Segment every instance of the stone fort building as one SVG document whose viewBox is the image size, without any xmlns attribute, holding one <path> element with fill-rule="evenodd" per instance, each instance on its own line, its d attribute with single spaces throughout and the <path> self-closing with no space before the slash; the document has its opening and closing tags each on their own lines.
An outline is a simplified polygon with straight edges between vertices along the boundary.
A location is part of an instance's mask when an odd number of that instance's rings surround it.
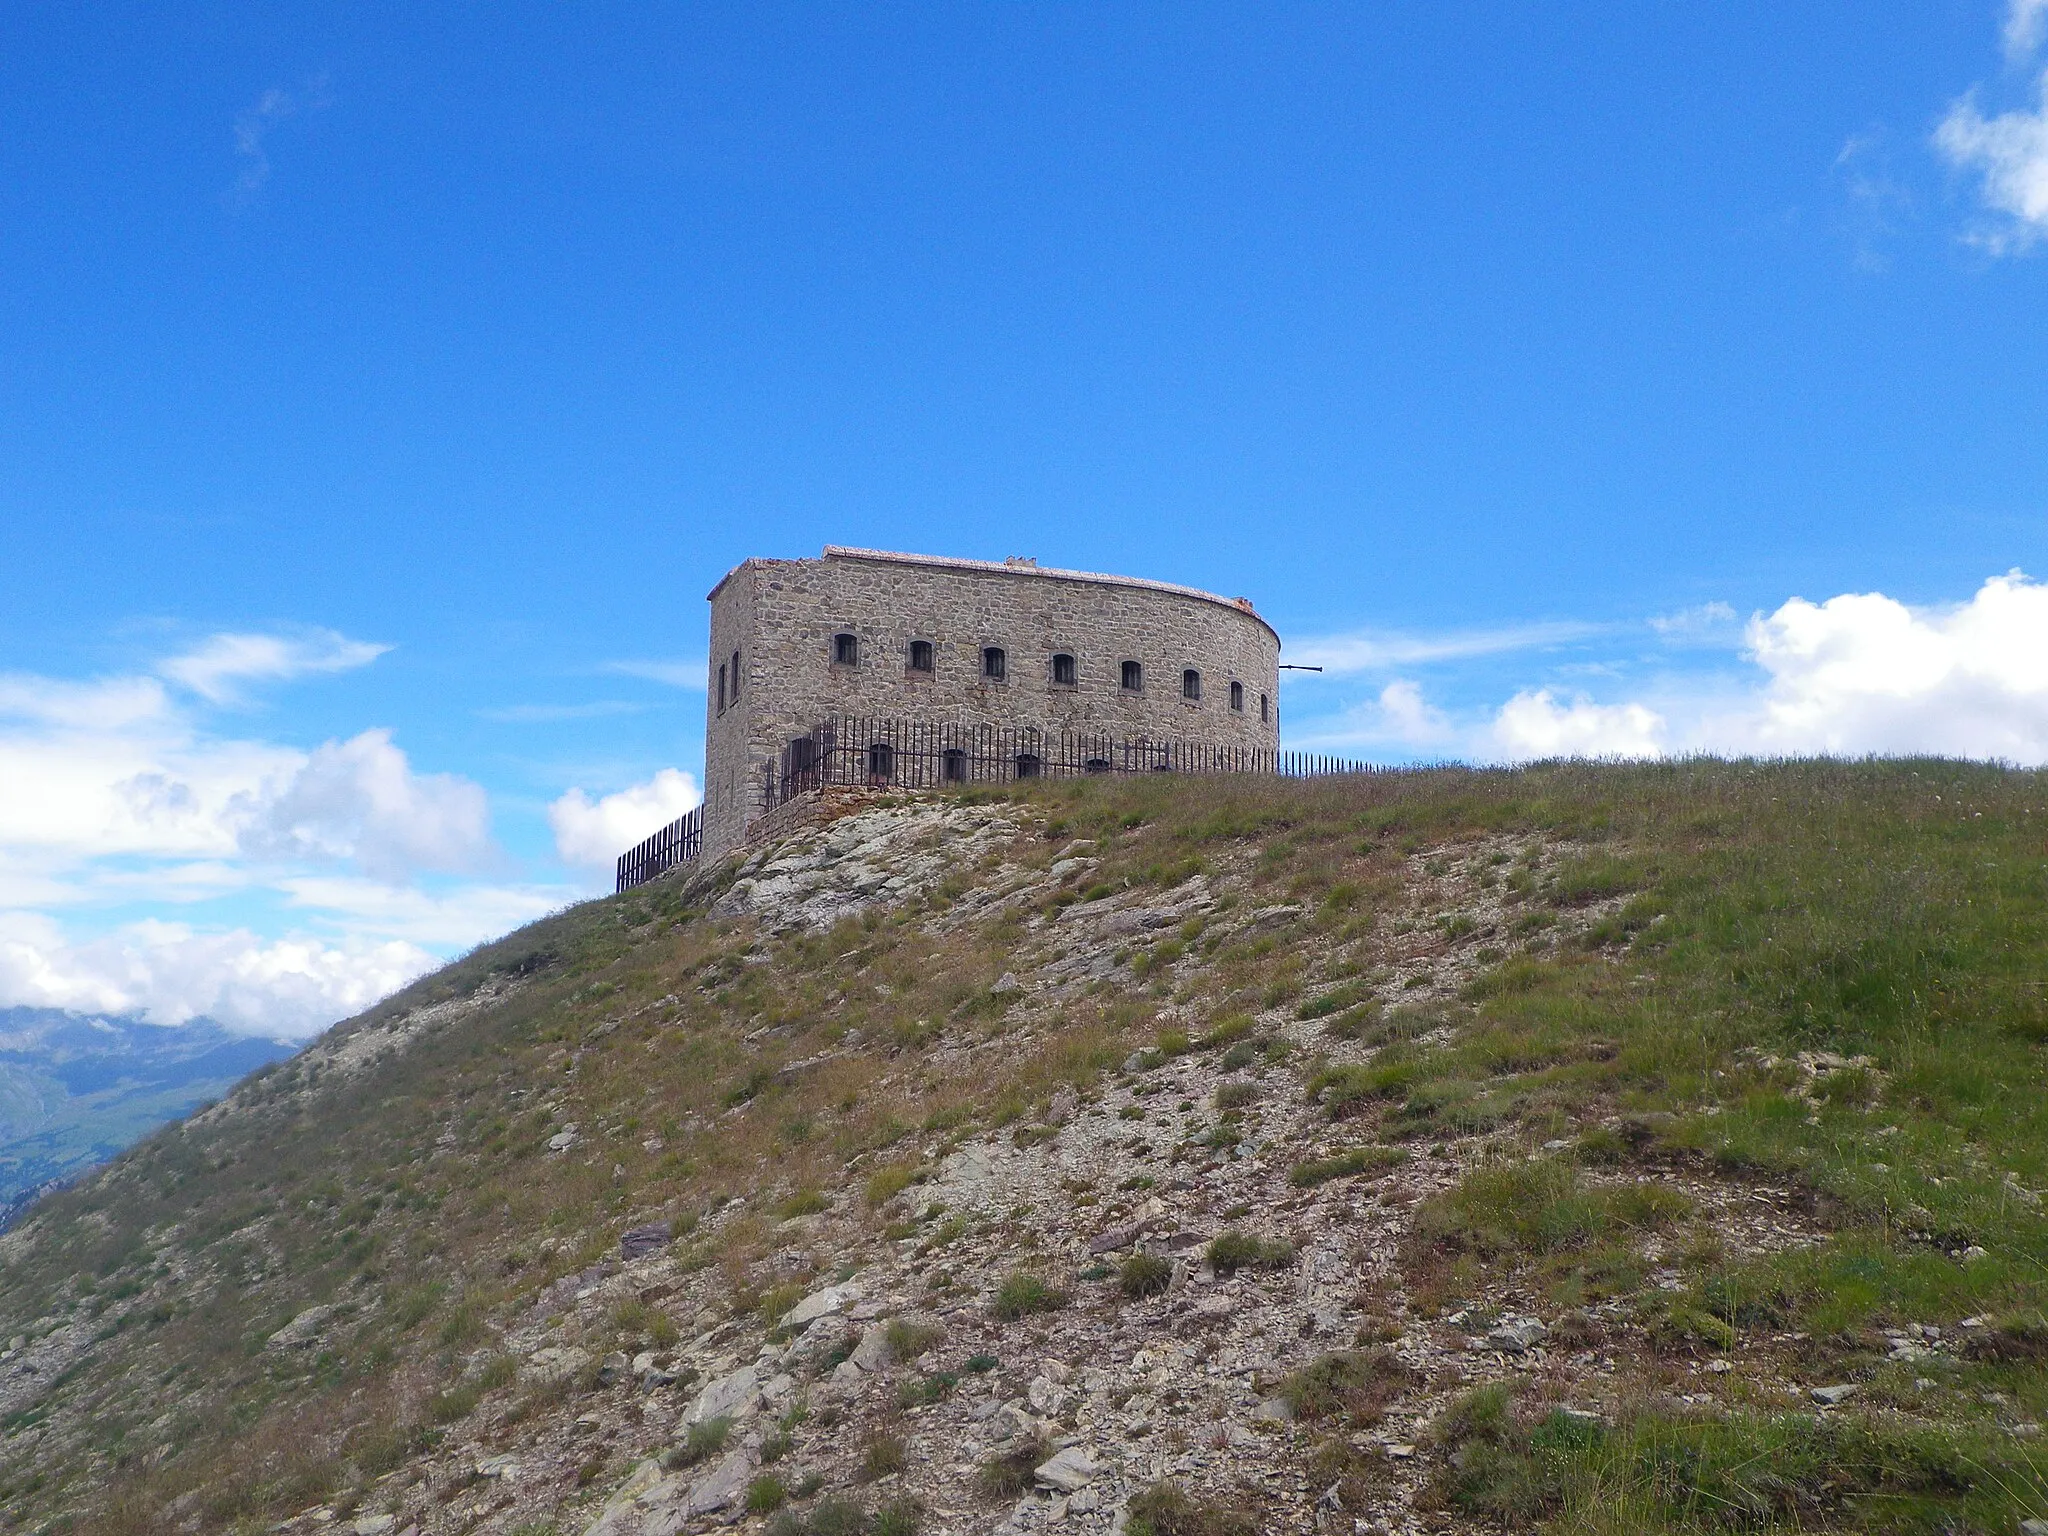
<svg viewBox="0 0 2048 1536">
<path fill-rule="evenodd" d="M 1029 732 L 1051 739 L 1167 743 L 1243 756 L 1276 752 L 1279 637 L 1246 600 L 1140 578 L 1041 568 L 1032 560 L 980 561 L 827 546 L 820 559 L 748 559 L 712 589 L 702 853 L 712 857 L 736 845 L 771 803 L 762 786 L 812 763 L 820 722 L 946 722 L 950 727 L 999 729 L 1016 749 L 1015 773 L 1039 771 Z M 887 781 L 895 765 L 894 749 L 880 738 L 874 743 L 838 742 L 839 751 L 870 751 L 874 778 Z M 938 777 L 965 777 L 966 752 L 947 748 Z M 1091 756 L 1089 770 L 1110 764 Z"/>
</svg>

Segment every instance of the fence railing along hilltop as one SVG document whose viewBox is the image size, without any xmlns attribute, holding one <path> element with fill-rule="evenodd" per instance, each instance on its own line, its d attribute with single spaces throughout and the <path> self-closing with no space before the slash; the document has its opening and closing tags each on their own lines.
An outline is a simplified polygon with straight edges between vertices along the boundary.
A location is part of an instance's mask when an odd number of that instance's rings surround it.
<svg viewBox="0 0 2048 1536">
<path fill-rule="evenodd" d="M 835 786 L 918 790 L 957 785 L 1129 773 L 1267 774 L 1291 778 L 1375 773 L 1373 765 L 1325 754 L 1112 736 L 1106 733 L 1043 731 L 1035 728 L 926 722 L 844 716 L 820 723 L 787 743 L 777 756 L 762 765 L 758 804 L 766 813 L 804 794 Z M 701 846 L 701 807 L 624 854 L 618 864 L 618 890 L 624 891 L 696 856 Z"/>
<path fill-rule="evenodd" d="M 703 810 L 701 805 L 643 840 L 617 860 L 617 891 L 621 892 L 650 880 L 680 864 L 695 859 L 701 850 Z"/>
</svg>

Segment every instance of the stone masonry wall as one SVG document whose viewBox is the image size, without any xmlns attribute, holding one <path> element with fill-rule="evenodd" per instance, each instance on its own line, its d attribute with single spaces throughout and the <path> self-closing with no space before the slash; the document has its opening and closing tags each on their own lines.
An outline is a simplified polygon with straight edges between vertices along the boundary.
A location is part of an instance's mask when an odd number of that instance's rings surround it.
<svg viewBox="0 0 2048 1536">
<path fill-rule="evenodd" d="M 711 674 L 707 706 L 705 852 L 712 856 L 735 845 L 759 813 L 760 767 L 819 721 L 842 715 L 1028 727 L 1274 750 L 1278 742 L 1278 637 L 1255 613 L 1231 600 L 1130 580 L 993 564 L 830 550 L 822 560 L 750 560 L 734 570 L 712 593 Z M 719 707 L 718 668 L 740 652 L 740 694 Z M 983 675 L 983 650 L 992 645 L 1006 651 L 1008 677 L 998 682 Z M 933 643 L 934 670 L 915 673 L 907 665 L 913 639 Z M 1076 658 L 1075 684 L 1054 683 L 1051 658 L 1060 652 Z M 855 664 L 834 663 L 834 638 L 844 632 L 857 637 Z M 1122 662 L 1140 662 L 1144 686 L 1134 691 L 1120 687 Z M 1201 673 L 1201 698 L 1183 698 L 1183 670 Z M 1243 711 L 1228 706 L 1232 681 L 1244 687 Z"/>
<path fill-rule="evenodd" d="M 761 672 L 755 642 L 755 591 L 761 566 L 776 563 L 750 560 L 734 570 L 711 594 L 711 652 L 707 690 L 704 829 L 702 857 L 719 855 L 739 842 L 748 821 L 759 812 L 758 780 L 749 774 L 750 735 L 747 724 L 754 709 Z M 730 667 L 735 653 L 740 658 L 738 699 L 732 698 Z M 719 673 L 721 666 L 728 668 L 727 697 L 721 708 Z"/>
</svg>

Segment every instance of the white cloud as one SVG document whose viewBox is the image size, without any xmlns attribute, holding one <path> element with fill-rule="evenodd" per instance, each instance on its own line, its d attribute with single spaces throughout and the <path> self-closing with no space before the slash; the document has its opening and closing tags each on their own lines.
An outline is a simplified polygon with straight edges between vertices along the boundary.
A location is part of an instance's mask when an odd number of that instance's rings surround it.
<svg viewBox="0 0 2048 1536">
<path fill-rule="evenodd" d="M 396 880 L 414 869 L 465 870 L 483 866 L 490 854 L 487 801 L 480 787 L 461 777 L 415 773 L 387 730 L 372 730 L 308 753 L 274 744 L 203 736 L 182 721 L 150 718 L 137 729 L 0 728 L 0 852 L 0 871 L 28 862 L 49 871 L 110 857 L 351 861 L 369 873 Z"/>
<path fill-rule="evenodd" d="M 1501 708 L 1490 733 L 1499 755 L 1513 761 L 1561 757 L 1636 758 L 1661 755 L 1666 724 L 1661 715 L 1639 703 L 1599 704 L 1581 694 L 1561 705 L 1549 689 L 1519 692 Z"/>
<path fill-rule="evenodd" d="M 74 729 L 117 730 L 164 718 L 169 712 L 169 700 L 161 684 L 152 678 L 124 677 L 79 683 L 21 674 L 0 674 L 0 719 L 11 719 Z"/>
<path fill-rule="evenodd" d="M 672 768 L 661 770 L 649 781 L 593 801 L 579 788 L 573 788 L 550 805 L 548 814 L 559 854 L 565 863 L 592 868 L 611 868 L 622 852 L 697 806 L 703 797 L 693 776 Z"/>
<path fill-rule="evenodd" d="M 1701 721 L 1702 744 L 1720 749 L 1794 753 L 1924 753 L 2002 759 L 2032 764 L 2048 762 L 2048 589 L 2016 571 L 1988 580 L 1967 602 L 1947 607 L 1915 609 L 1878 593 L 1841 595 L 1818 604 L 1796 598 L 1749 624 L 1750 654 L 1769 676 L 1754 707 L 1734 717 Z"/>
<path fill-rule="evenodd" d="M 1369 748 L 1392 749 L 1409 754 L 1434 748 L 1455 751 L 1464 746 L 1463 732 L 1455 721 L 1427 701 L 1419 684 L 1411 680 L 1397 679 L 1385 685 L 1375 698 L 1355 704 L 1327 723 L 1299 733 L 1290 733 L 1288 745 L 1310 751 L 1343 751 Z"/>
<path fill-rule="evenodd" d="M 612 674 L 633 677 L 691 691 L 706 691 L 709 666 L 703 659 L 649 660 L 622 660 L 605 663 L 600 670 Z"/>
<path fill-rule="evenodd" d="M 405 942 L 354 939 L 335 944 L 298 934 L 268 940 L 244 929 L 210 933 L 151 919 L 84 942 L 74 941 L 42 913 L 0 912 L 0 1002 L 117 1014 L 138 1013 L 159 1024 L 176 1024 L 204 1014 L 237 1031 L 299 1039 L 378 1000 L 439 963 L 429 952 Z"/>
<path fill-rule="evenodd" d="M 1600 632 L 1600 626 L 1576 622 L 1556 622 L 1430 635 L 1395 634 L 1366 632 L 1308 640 L 1291 646 L 1287 653 L 1290 663 L 1320 667 L 1330 674 L 1384 671 L 1431 662 L 1502 654 L 1582 640 Z"/>
<path fill-rule="evenodd" d="M 484 863 L 491 849 L 488 804 L 482 787 L 455 775 L 414 773 L 404 753 L 393 744 L 389 730 L 372 729 L 343 742 L 327 742 L 306 758 L 292 777 L 251 816 L 239 839 L 244 850 L 263 858 L 353 861 L 369 874 L 394 881 L 415 870 L 474 870 Z"/>
<path fill-rule="evenodd" d="M 236 193 L 245 198 L 254 195 L 269 178 L 272 169 L 263 143 L 273 127 L 296 111 L 296 105 L 290 94 L 280 89 L 272 88 L 265 91 L 251 108 L 237 117 L 234 127 L 235 151 L 245 162 L 236 182 Z"/>
<path fill-rule="evenodd" d="M 1726 602 L 1713 601 L 1670 614 L 1653 616 L 1647 621 L 1651 630 L 1663 638 L 1679 641 L 1714 641 L 1731 638 L 1739 632 L 1739 618 L 1734 608 Z"/>
<path fill-rule="evenodd" d="M 2025 248 L 2048 229 L 2048 71 L 2039 80 L 2040 104 L 2035 111 L 2014 111 L 1987 118 L 1979 109 L 1974 92 L 1955 102 L 1936 131 L 1934 143 L 1954 166 L 1979 175 L 1983 200 L 1996 212 L 2010 216 L 2011 223 L 1981 232 L 1974 238 L 1986 249 L 1998 254 Z"/>
<path fill-rule="evenodd" d="M 1396 680 L 1385 687 L 1379 696 L 1378 705 L 1387 729 L 1395 738 L 1420 745 L 1445 739 L 1451 727 L 1445 715 L 1425 702 L 1419 685 L 1407 680 Z"/>
<path fill-rule="evenodd" d="M 319 912 L 326 923 L 347 932 L 398 938 L 413 943 L 451 948 L 467 947 L 498 936 L 571 903 L 585 893 L 564 887 L 464 884 L 437 894 L 414 886 L 395 886 L 379 881 L 336 875 L 304 875 L 283 877 L 276 883 L 293 905 Z"/>
<path fill-rule="evenodd" d="M 310 674 L 340 672 L 364 666 L 391 650 L 391 646 L 351 640 L 330 630 L 312 630 L 297 635 L 217 634 L 189 653 L 162 662 L 160 673 L 214 703 L 229 702 L 237 697 L 237 684 L 249 681 L 285 681 Z"/>
<path fill-rule="evenodd" d="M 234 149 L 243 164 L 230 195 L 231 201 L 246 202 L 256 195 L 271 176 L 271 166 L 266 142 L 277 125 L 303 112 L 318 112 L 332 103 L 326 76 L 315 76 L 298 94 L 274 87 L 265 90 L 248 110 L 236 117 L 233 130 Z"/>
<path fill-rule="evenodd" d="M 2048 31 L 2048 0 L 2011 0 L 2002 36 L 2007 57 L 2016 61 L 2030 57 L 2039 47 Z"/>
<path fill-rule="evenodd" d="M 255 807 L 272 800 L 305 758 L 296 750 L 257 742 L 202 738 L 180 721 L 166 717 L 137 719 L 134 723 L 78 728 L 34 723 L 0 731 L 0 835 L 0 859 L 34 853 L 57 864 L 120 855 L 165 858 L 222 857 L 237 851 L 239 829 Z"/>
</svg>

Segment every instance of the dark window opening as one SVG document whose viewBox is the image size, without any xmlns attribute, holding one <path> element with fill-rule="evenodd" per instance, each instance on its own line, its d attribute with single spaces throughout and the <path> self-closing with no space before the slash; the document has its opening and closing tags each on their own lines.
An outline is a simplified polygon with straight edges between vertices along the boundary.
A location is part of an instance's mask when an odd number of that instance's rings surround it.
<svg viewBox="0 0 2048 1536">
<path fill-rule="evenodd" d="M 1085 772 L 1089 774 L 1101 774 L 1108 773 L 1112 767 L 1108 758 L 1092 757 L 1085 760 L 1084 767 Z"/>
<path fill-rule="evenodd" d="M 739 650 L 732 652 L 730 663 L 731 681 L 731 699 L 736 705 L 740 696 L 740 687 L 741 659 Z"/>
<path fill-rule="evenodd" d="M 982 653 L 983 667 L 983 675 L 991 681 L 1002 681 L 1006 680 L 1007 662 L 1006 652 L 1001 647 L 985 647 Z"/>
<path fill-rule="evenodd" d="M 1030 753 L 1018 754 L 1015 760 L 1015 776 L 1020 779 L 1037 777 L 1041 774 L 1043 765 L 1042 760 L 1038 755 Z"/>
<path fill-rule="evenodd" d="M 1233 681 L 1229 686 L 1229 706 L 1232 711 L 1242 712 L 1244 708 L 1244 690 L 1241 682 Z"/>
<path fill-rule="evenodd" d="M 934 671 L 934 647 L 932 642 L 924 640 L 914 640 L 909 643 L 907 665 L 909 671 L 929 673 Z"/>
<path fill-rule="evenodd" d="M 1260 696 L 1260 714 L 1262 723 L 1270 723 L 1270 708 L 1268 696 L 1262 692 Z"/>
<path fill-rule="evenodd" d="M 887 742 L 870 743 L 867 754 L 869 778 L 873 781 L 881 782 L 891 779 L 894 773 L 894 746 Z"/>
<path fill-rule="evenodd" d="M 858 640 L 854 634 L 841 632 L 833 637 L 833 662 L 837 665 L 853 666 L 858 664 Z"/>
<path fill-rule="evenodd" d="M 968 777 L 968 755 L 964 749 L 951 748 L 941 751 L 941 777 L 943 782 L 954 783 L 965 783 Z"/>
<path fill-rule="evenodd" d="M 1134 660 L 1126 660 L 1120 666 L 1120 686 L 1123 690 L 1133 692 L 1142 691 L 1143 683 L 1143 669 L 1141 664 Z"/>
<path fill-rule="evenodd" d="M 1075 657 L 1069 654 L 1061 653 L 1053 655 L 1051 663 L 1051 680 L 1056 685 L 1071 686 L 1077 683 L 1077 666 Z"/>
<path fill-rule="evenodd" d="M 785 753 L 785 776 L 794 781 L 809 780 L 817 770 L 817 743 L 811 736 L 805 736 L 791 739 Z"/>
<path fill-rule="evenodd" d="M 717 700 L 717 709 L 719 714 L 723 713 L 727 706 L 727 669 L 726 664 L 720 663 L 718 669 Z"/>
<path fill-rule="evenodd" d="M 1182 695 L 1185 700 L 1199 701 L 1201 697 L 1201 676 L 1198 670 L 1187 669 L 1183 671 L 1182 686 Z"/>
</svg>

